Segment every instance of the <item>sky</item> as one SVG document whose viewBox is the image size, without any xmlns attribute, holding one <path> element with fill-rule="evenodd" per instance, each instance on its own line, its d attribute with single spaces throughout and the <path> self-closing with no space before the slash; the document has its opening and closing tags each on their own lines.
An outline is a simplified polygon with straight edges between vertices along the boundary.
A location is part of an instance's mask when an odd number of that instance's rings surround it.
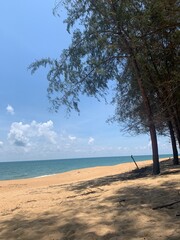
<svg viewBox="0 0 180 240">
<path fill-rule="evenodd" d="M 66 30 L 66 26 L 63 22 L 65 15 L 65 10 L 60 6 L 60 17 L 53 15 L 53 8 L 55 5 L 55 0 L 20 0 L 12 1 L 1 0 L 0 28 L 0 134 L 0 161 L 11 161 L 34 160 L 76 158 L 91 157 L 141 155 L 151 154 L 151 144 L 149 135 L 130 136 L 122 132 L 122 127 L 116 123 L 110 124 L 105 121 L 114 114 L 114 106 L 104 103 L 104 101 L 99 102 L 93 98 L 82 97 L 80 105 L 80 115 L 73 111 L 68 118 L 65 108 L 61 108 L 57 114 L 49 111 L 50 105 L 47 98 L 47 89 L 48 83 L 46 77 L 47 70 L 41 69 L 32 76 L 27 67 L 35 60 L 47 57 L 57 58 L 63 49 L 68 47 L 71 40 L 71 36 Z M 159 137 L 159 154 L 172 153 L 168 137 Z"/>
</svg>

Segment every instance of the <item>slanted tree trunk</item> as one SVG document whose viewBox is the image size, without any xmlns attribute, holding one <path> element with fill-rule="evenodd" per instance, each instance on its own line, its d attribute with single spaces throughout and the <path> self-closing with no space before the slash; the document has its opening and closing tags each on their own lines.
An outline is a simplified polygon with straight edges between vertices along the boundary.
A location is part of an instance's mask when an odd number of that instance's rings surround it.
<svg viewBox="0 0 180 240">
<path fill-rule="evenodd" d="M 173 126 L 171 121 L 168 121 L 168 125 L 170 133 L 172 146 L 173 152 L 173 163 L 174 165 L 178 165 L 179 163 L 178 153 L 177 149 L 175 136 L 174 133 Z"/>
<path fill-rule="evenodd" d="M 138 64 L 135 57 L 134 56 L 133 62 L 134 70 L 136 71 L 137 79 L 140 90 L 143 100 L 148 121 L 149 125 L 150 134 L 152 147 L 153 165 L 153 174 L 156 175 L 160 173 L 160 169 L 159 158 L 158 149 L 157 136 L 155 126 L 153 119 L 153 115 L 149 101 L 149 100 L 144 87 L 143 85 L 142 78 Z"/>
<path fill-rule="evenodd" d="M 143 82 L 143 77 L 141 73 L 141 69 L 139 65 L 138 61 L 136 57 L 136 48 L 133 47 L 132 41 L 130 37 L 128 36 L 127 32 L 123 30 L 119 24 L 119 22 L 117 22 L 117 24 L 119 31 L 120 38 L 124 40 L 124 43 L 131 57 L 130 56 L 130 61 L 132 68 L 134 71 L 140 91 L 141 95 L 142 96 L 144 105 L 147 116 L 148 123 L 150 132 L 151 141 L 152 145 L 153 165 L 153 174 L 156 175 L 160 173 L 159 157 L 158 150 L 157 136 L 155 126 L 153 119 L 153 114 L 148 97 Z M 114 9 L 112 10 L 116 12 L 116 9 Z"/>
</svg>

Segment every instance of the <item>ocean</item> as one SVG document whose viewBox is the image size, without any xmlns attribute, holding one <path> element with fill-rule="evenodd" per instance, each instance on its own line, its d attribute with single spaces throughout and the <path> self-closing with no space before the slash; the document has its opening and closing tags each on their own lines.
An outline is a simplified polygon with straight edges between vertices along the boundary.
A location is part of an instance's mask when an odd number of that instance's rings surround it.
<svg viewBox="0 0 180 240">
<path fill-rule="evenodd" d="M 108 157 L 80 158 L 70 159 L 48 160 L 28 161 L 6 162 L 0 162 L 0 180 L 7 180 L 20 179 L 40 177 L 61 173 L 73 170 L 92 167 L 101 166 L 110 166 L 128 162 L 131 162 L 132 160 L 130 156 L 120 156 L 118 157 Z M 134 157 L 137 162 L 152 159 L 152 155 L 143 155 L 139 156 L 134 156 Z M 173 156 L 170 154 L 163 154 L 165 155 L 160 155 L 160 158 L 168 158 Z"/>
</svg>

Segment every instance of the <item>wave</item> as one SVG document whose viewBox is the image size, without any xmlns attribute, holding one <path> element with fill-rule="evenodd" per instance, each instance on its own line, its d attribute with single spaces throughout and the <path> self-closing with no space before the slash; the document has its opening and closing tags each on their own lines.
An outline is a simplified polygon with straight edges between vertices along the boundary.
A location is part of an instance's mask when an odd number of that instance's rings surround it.
<svg viewBox="0 0 180 240">
<path fill-rule="evenodd" d="M 58 175 L 56 174 L 50 174 L 48 175 L 49 174 L 45 175 L 34 177 L 35 178 L 42 178 L 51 176 Z"/>
</svg>

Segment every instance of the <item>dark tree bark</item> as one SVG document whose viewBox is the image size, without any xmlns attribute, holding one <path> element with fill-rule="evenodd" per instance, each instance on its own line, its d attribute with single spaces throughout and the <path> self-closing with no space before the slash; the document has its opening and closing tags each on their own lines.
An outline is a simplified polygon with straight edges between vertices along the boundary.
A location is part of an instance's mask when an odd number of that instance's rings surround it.
<svg viewBox="0 0 180 240">
<path fill-rule="evenodd" d="M 152 145 L 152 149 L 153 161 L 153 174 L 156 175 L 160 173 L 160 169 L 159 158 L 158 149 L 157 136 L 154 124 L 150 124 L 149 129 L 150 129 L 150 133 Z"/>
<path fill-rule="evenodd" d="M 178 110 L 175 108 L 174 107 L 173 116 L 173 121 L 175 128 L 175 132 L 176 136 L 179 146 L 180 149 L 180 122 L 178 114 Z"/>
<path fill-rule="evenodd" d="M 177 149 L 175 136 L 174 133 L 173 126 L 171 121 L 168 121 L 168 125 L 170 133 L 172 146 L 173 154 L 173 163 L 174 165 L 178 165 L 179 163 L 178 153 Z"/>
<path fill-rule="evenodd" d="M 138 63 L 135 57 L 133 59 L 133 63 L 134 71 L 136 72 L 138 84 L 140 89 L 143 100 L 148 121 L 149 125 L 149 129 L 150 133 L 152 147 L 153 165 L 153 174 L 156 175 L 160 173 L 159 155 L 158 150 L 157 136 L 155 126 L 153 119 L 153 115 L 148 97 L 144 87 L 143 84 L 142 78 L 139 66 L 138 67 Z"/>
<path fill-rule="evenodd" d="M 134 72 L 136 76 L 136 78 L 140 91 L 141 95 L 143 99 L 144 107 L 146 112 L 149 128 L 151 140 L 152 147 L 153 165 L 153 173 L 154 175 L 158 175 L 160 172 L 159 156 L 158 149 L 157 137 L 156 130 L 153 117 L 153 113 L 151 108 L 148 96 L 146 92 L 146 90 L 143 83 L 143 77 L 141 73 L 141 69 L 139 65 L 138 61 L 136 57 L 136 49 L 134 49 L 131 43 L 131 41 L 129 37 L 126 32 L 119 27 L 121 34 L 122 32 L 121 37 L 123 37 L 124 41 L 125 44 L 131 57 L 131 63 L 132 69 Z"/>
</svg>

